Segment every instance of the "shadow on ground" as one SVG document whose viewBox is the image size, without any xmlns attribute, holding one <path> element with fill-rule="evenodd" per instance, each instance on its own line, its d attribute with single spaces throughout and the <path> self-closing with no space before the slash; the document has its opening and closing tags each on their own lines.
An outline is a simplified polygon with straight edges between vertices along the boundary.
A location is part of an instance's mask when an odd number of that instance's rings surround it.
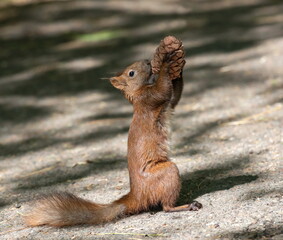
<svg viewBox="0 0 283 240">
<path fill-rule="evenodd" d="M 32 172 L 28 172 L 20 179 L 15 179 L 16 182 L 20 182 L 17 188 L 19 190 L 26 190 L 37 189 L 43 187 L 49 186 L 56 185 L 63 183 L 71 182 L 79 179 L 84 178 L 90 175 L 99 173 L 102 171 L 111 171 L 114 169 L 120 169 L 126 167 L 126 163 L 124 157 L 109 153 L 105 153 L 105 156 L 110 155 L 111 157 L 96 158 L 95 160 L 90 159 L 80 164 L 75 164 L 72 166 L 67 166 L 64 164 L 57 163 L 53 165 L 43 167 Z"/>
<path fill-rule="evenodd" d="M 109 82 L 100 80 L 103 77 L 109 77 L 138 57 L 138 47 L 148 44 L 155 46 L 165 35 L 173 34 L 188 42 L 210 38 L 186 49 L 189 56 L 198 56 L 202 54 L 209 54 L 230 53 L 255 46 L 263 40 L 275 38 L 283 34 L 278 29 L 283 23 L 276 21 L 262 21 L 263 17 L 279 14 L 282 8 L 282 1 L 274 1 L 257 1 L 251 4 L 226 7 L 222 7 L 220 2 L 215 2 L 219 7 L 198 9 L 195 4 L 183 0 L 180 5 L 187 9 L 195 10 L 177 13 L 167 12 L 166 13 L 142 11 L 138 14 L 127 10 L 123 5 L 110 7 L 96 1 L 92 3 L 85 1 L 53 1 L 28 3 L 16 6 L 8 5 L 0 8 L 1 19 L 0 28 L 1 61 L 0 68 L 0 101 L 5 100 L 5 104 L 0 102 L 0 123 L 12 128 L 14 124 L 31 122 L 43 118 L 48 118 L 50 114 L 54 113 L 54 108 L 37 106 L 36 102 L 49 97 L 55 98 L 62 96 L 77 96 L 81 93 L 92 91 L 106 94 L 106 99 L 118 101 L 122 99 L 121 95 L 110 86 Z M 75 145 L 89 141 L 107 138 L 119 133 L 125 133 L 128 128 L 118 129 L 109 129 L 105 128 L 73 139 L 52 137 L 54 136 L 38 133 L 22 141 L 15 143 L 0 144 L 0 156 L 19 155 L 39 150 L 65 142 L 69 142 Z M 228 73 L 224 75 L 219 73 L 219 65 L 209 65 L 204 63 L 189 69 L 194 74 L 204 70 L 208 74 L 200 80 L 198 89 L 185 93 L 184 97 L 198 95 L 209 89 L 227 84 L 238 85 L 245 84 L 258 80 L 253 76 L 244 77 Z M 182 139 L 180 146 L 190 143 L 219 124 L 217 121 L 200 127 L 196 133 Z M 105 119 L 130 117 L 129 113 L 102 113 L 82 120 L 88 121 Z M 19 103 L 31 96 L 34 100 L 34 105 L 24 106 Z M 236 182 L 249 181 L 247 177 L 233 177 L 226 182 Z M 174 22 L 178 22 L 172 27 L 158 27 L 164 23 Z M 270 29 L 264 34 L 252 34 L 266 27 Z M 196 179 L 200 178 L 204 173 L 193 174 Z M 156 26 L 154 31 L 149 31 L 151 26 Z M 9 98 L 11 103 L 6 104 Z"/>
<path fill-rule="evenodd" d="M 239 169 L 244 169 L 250 160 L 249 156 L 244 156 L 240 157 L 236 157 L 232 159 L 225 159 L 224 163 L 212 168 L 208 168 L 203 170 L 196 171 L 191 173 L 188 173 L 182 176 L 182 187 L 180 195 L 179 205 L 186 204 L 203 195 L 209 193 L 223 190 L 227 190 L 235 186 L 251 182 L 256 180 L 260 176 L 254 175 L 242 175 L 230 176 L 230 172 Z"/>
<path fill-rule="evenodd" d="M 276 188 L 274 189 L 260 189 L 256 191 L 251 191 L 244 195 L 241 199 L 242 201 L 253 200 L 259 199 L 269 195 L 273 195 L 273 197 L 278 197 L 279 199 L 282 195 L 283 197 L 283 188 L 278 189 Z"/>
<path fill-rule="evenodd" d="M 141 10 L 134 7 L 128 8 L 123 5 L 108 5 L 106 1 L 89 1 L 79 0 L 59 1 L 58 0 L 27 2 L 20 5 L 0 5 L 0 122 L 2 131 L 7 135 L 17 127 L 25 131 L 27 125 L 40 120 L 47 120 L 57 111 L 56 106 L 61 104 L 62 98 L 73 97 L 79 99 L 84 94 L 103 94 L 103 100 L 108 104 L 118 102 L 114 107 L 107 108 L 107 112 L 97 112 L 80 118 L 76 123 L 81 124 L 91 121 L 103 121 L 131 118 L 131 113 L 116 112 L 119 104 L 123 105 L 121 94 L 110 86 L 109 82 L 101 79 L 112 75 L 134 61 L 143 58 L 149 58 L 160 40 L 167 35 L 176 35 L 184 41 L 188 57 L 216 56 L 229 54 L 255 47 L 265 40 L 281 37 L 283 24 L 276 16 L 282 16 L 283 5 L 281 0 L 256 0 L 246 4 L 226 5 L 219 1 L 202 1 L 202 3 L 184 0 L 179 3 L 186 11 L 176 11 L 172 7 L 169 12 Z M 183 181 L 179 204 L 186 204 L 194 199 L 209 193 L 225 190 L 257 180 L 259 176 L 247 174 L 234 175 L 231 171 L 244 169 L 250 160 L 249 156 L 236 156 L 231 159 L 223 159 L 223 164 L 182 175 Z M 19 157 L 51 147 L 57 147 L 60 151 L 62 144 L 67 143 L 74 147 L 94 141 L 106 140 L 129 131 L 127 126 L 118 127 L 114 123 L 110 126 L 106 124 L 75 137 L 65 137 L 70 129 L 66 126 L 58 130 L 59 136 L 43 129 L 31 133 L 27 131 L 26 137 L 21 141 L 0 143 L 0 156 L 4 158 L 13 156 Z M 14 179 L 16 193 L 30 191 L 78 180 L 96 173 L 126 168 L 125 160 L 123 156 L 107 157 L 106 153 L 100 160 L 96 158 L 88 163 L 71 167 L 60 165 L 47 165 L 25 174 L 21 179 Z M 245 76 L 238 72 L 219 72 L 220 68 L 226 66 L 211 60 L 209 64 L 201 61 L 197 64 L 184 71 L 185 80 L 189 83 L 198 85 L 184 93 L 184 98 L 188 98 L 198 96 L 211 89 L 226 86 L 240 87 L 260 81 L 258 77 L 251 74 Z M 217 128 L 220 124 L 235 120 L 243 116 L 235 116 L 235 118 L 221 119 L 198 126 L 195 131 L 181 138 L 177 147 L 178 151 L 188 144 L 196 142 L 198 138 Z M 245 232 L 232 232 L 222 235 L 232 239 L 268 238 L 282 233 L 282 226 L 268 226 L 263 230 L 253 230 Z M 261 94 L 267 94 L 283 87 L 276 84 L 275 88 L 267 87 Z M 186 154 L 192 155 L 206 152 L 202 149 L 190 149 Z M 269 104 L 282 103 L 282 97 L 270 100 Z M 5 200 L 0 200 L 0 208 L 11 203 Z M 181 117 L 190 117 L 192 112 L 180 114 Z M 266 194 L 258 192 L 246 197 L 251 199 L 258 194 Z M 248 56 L 252 58 L 261 55 L 255 52 Z M 246 60 L 247 56 L 241 56 L 236 61 Z M 17 196 L 11 196 L 11 202 L 17 201 Z M 91 102 L 95 107 L 100 102 Z M 46 100 L 54 103 L 45 105 Z"/>
<path fill-rule="evenodd" d="M 50 112 L 48 108 L 46 110 L 44 107 L 28 106 L 10 106 L 7 104 L 0 104 L 0 109 L 1 115 L 0 120 L 0 124 L 11 123 L 9 124 L 18 123 L 24 123 L 27 121 L 35 121 L 39 118 L 47 116 L 51 113 Z"/>
<path fill-rule="evenodd" d="M 15 143 L 5 144 L 0 144 L 0 156 L 7 156 L 12 155 L 14 156 L 42 150 L 49 147 L 60 144 L 69 144 L 71 148 L 88 142 L 110 139 L 118 134 L 128 133 L 128 126 L 124 127 L 120 127 L 115 128 L 109 127 L 102 127 L 89 133 L 82 135 L 78 137 L 64 137 L 60 138 L 50 135 L 46 134 L 38 135 L 34 137 L 30 137 L 24 140 Z"/>
<path fill-rule="evenodd" d="M 275 226 L 271 225 L 269 226 L 265 226 L 264 229 L 247 230 L 243 231 L 236 232 L 232 232 L 221 234 L 221 236 L 217 236 L 217 237 L 225 239 L 282 239 L 283 235 L 283 226 L 281 225 Z"/>
<path fill-rule="evenodd" d="M 247 48 L 253 46 L 263 39 L 274 38 L 282 34 L 275 29 L 260 39 L 249 37 L 252 39 L 241 39 L 238 35 L 248 34 L 252 29 L 264 25 L 252 20 L 246 16 L 253 15 L 258 11 L 264 13 L 264 8 L 276 14 L 276 6 L 282 6 L 281 1 L 277 1 L 258 1 L 258 3 L 245 6 L 233 6 L 229 8 L 210 9 L 178 14 L 164 14 L 143 12 L 139 14 L 133 13 L 121 7 L 108 8 L 95 1 L 87 8 L 87 1 L 67 1 L 61 2 L 51 1 L 44 3 L 39 2 L 16 7 L 10 6 L 0 9 L 0 13 L 9 12 L 13 13 L 2 20 L 0 27 L 2 34 L 0 35 L 1 57 L 4 61 L 1 65 L 0 91 L 2 96 L 7 96 L 11 95 L 45 97 L 43 96 L 73 95 L 90 90 L 107 92 L 116 95 L 107 82 L 97 80 L 103 77 L 111 76 L 110 73 L 124 67 L 129 63 L 129 59 L 135 58 L 137 45 L 150 43 L 156 45 L 166 34 L 174 34 L 186 39 L 190 36 L 213 36 L 212 40 L 199 46 L 192 47 L 187 51 L 189 56 L 199 55 L 203 53 L 227 53 Z M 165 21 L 183 21 L 187 23 L 178 25 L 173 29 L 163 28 L 159 30 L 158 25 Z M 102 27 L 107 18 L 116 18 L 121 20 L 106 27 Z M 156 31 L 148 33 L 143 28 L 156 25 Z M 192 8 L 188 2 L 183 1 L 182 6 Z M 137 28 L 143 33 L 136 37 Z M 126 35 L 115 33 L 119 31 L 126 32 Z M 90 64 L 87 66 L 87 57 L 90 57 Z M 193 24 L 200 21 L 202 24 Z M 100 33 L 103 28 L 104 34 Z M 61 46 L 65 46 L 66 50 Z"/>
<path fill-rule="evenodd" d="M 258 1 L 250 5 L 222 7 L 219 1 L 219 8 L 205 8 L 198 10 L 194 4 L 183 0 L 180 5 L 188 9 L 195 9 L 195 11 L 180 13 L 165 13 L 141 11 L 139 14 L 129 11 L 121 5 L 110 7 L 98 1 L 89 2 L 85 1 L 54 1 L 42 2 L 38 1 L 17 6 L 9 5 L 0 8 L 1 21 L 0 26 L 1 63 L 0 68 L 0 121 L 3 126 L 13 127 L 13 124 L 24 123 L 47 118 L 55 112 L 54 108 L 38 106 L 37 102 L 47 98 L 56 98 L 62 96 L 77 96 L 82 93 L 92 91 L 94 95 L 99 92 L 105 94 L 107 100 L 121 101 L 121 95 L 110 86 L 109 82 L 101 80 L 99 78 L 112 76 L 116 71 L 123 68 L 140 56 L 139 46 L 151 45 L 156 46 L 160 39 L 169 34 L 177 35 L 185 41 L 195 41 L 199 39 L 211 39 L 186 49 L 189 57 L 205 54 L 229 53 L 254 46 L 263 40 L 275 38 L 283 34 L 277 29 L 283 24 L 276 22 L 268 22 L 258 21 L 264 16 L 278 13 L 282 7 L 281 1 Z M 190 92 L 184 94 L 185 97 L 198 95 L 209 89 L 228 84 L 237 86 L 258 80 L 254 77 L 235 76 L 228 73 L 224 75 L 218 72 L 220 66 L 204 64 L 190 68 L 192 74 L 197 74 L 201 71 L 206 70 L 207 76 L 198 80 L 199 87 Z M 39 133 L 17 144 L 2 144 L 0 155 L 23 154 L 31 150 L 39 150 L 48 146 L 60 143 L 57 139 L 52 139 L 52 136 L 42 138 Z M 112 117 L 127 117 L 129 114 L 114 115 L 93 116 L 93 120 Z M 268 34 L 252 34 L 254 30 L 269 26 Z M 28 106 L 22 105 L 20 101 L 30 97 L 34 98 L 34 103 Z M 190 73 L 186 72 L 186 77 L 190 82 L 195 80 L 187 77 Z M 172 28 L 169 22 L 178 22 Z M 170 27 L 163 27 L 163 23 L 168 23 Z M 36 146 L 30 147 L 29 143 L 34 142 Z M 80 136 L 87 140 L 91 136 Z M 149 30 L 156 25 L 154 31 Z M 238 36 L 247 36 L 244 39 Z M 185 138 L 184 142 L 191 141 Z"/>
</svg>

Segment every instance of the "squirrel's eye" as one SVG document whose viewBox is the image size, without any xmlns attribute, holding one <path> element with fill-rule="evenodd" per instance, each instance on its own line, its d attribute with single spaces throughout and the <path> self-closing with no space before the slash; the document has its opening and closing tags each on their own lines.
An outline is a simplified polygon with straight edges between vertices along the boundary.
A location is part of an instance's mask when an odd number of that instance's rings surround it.
<svg viewBox="0 0 283 240">
<path fill-rule="evenodd" d="M 131 78 L 132 77 L 135 75 L 135 71 L 131 70 L 131 72 L 130 70 L 128 74 Z"/>
</svg>

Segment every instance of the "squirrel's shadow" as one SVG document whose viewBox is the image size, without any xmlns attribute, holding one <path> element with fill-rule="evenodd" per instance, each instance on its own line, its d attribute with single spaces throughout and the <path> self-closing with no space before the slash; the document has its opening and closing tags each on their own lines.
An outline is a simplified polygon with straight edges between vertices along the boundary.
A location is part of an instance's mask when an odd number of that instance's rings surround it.
<svg viewBox="0 0 283 240">
<path fill-rule="evenodd" d="M 181 176 L 182 180 L 182 186 L 179 199 L 177 204 L 180 205 L 186 204 L 191 202 L 195 199 L 205 194 L 223 190 L 229 189 L 235 186 L 245 184 L 254 181 L 259 177 L 256 175 L 245 175 L 247 174 L 236 175 L 228 172 L 230 172 L 234 170 L 243 168 L 249 161 L 249 156 L 244 156 L 244 157 L 232 159 L 231 161 L 226 161 L 229 163 L 224 163 L 214 168 L 209 168 L 201 170 L 196 171 L 191 173 L 187 173 Z"/>
</svg>

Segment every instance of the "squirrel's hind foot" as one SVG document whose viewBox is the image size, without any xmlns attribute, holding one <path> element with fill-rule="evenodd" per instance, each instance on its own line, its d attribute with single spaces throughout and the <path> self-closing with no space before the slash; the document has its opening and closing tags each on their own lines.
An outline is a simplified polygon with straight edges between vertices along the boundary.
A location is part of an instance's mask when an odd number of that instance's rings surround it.
<svg viewBox="0 0 283 240">
<path fill-rule="evenodd" d="M 180 206 L 175 207 L 163 206 L 163 210 L 166 212 L 171 212 L 188 211 L 197 211 L 202 208 L 202 204 L 196 201 L 193 201 L 192 203 Z"/>
</svg>

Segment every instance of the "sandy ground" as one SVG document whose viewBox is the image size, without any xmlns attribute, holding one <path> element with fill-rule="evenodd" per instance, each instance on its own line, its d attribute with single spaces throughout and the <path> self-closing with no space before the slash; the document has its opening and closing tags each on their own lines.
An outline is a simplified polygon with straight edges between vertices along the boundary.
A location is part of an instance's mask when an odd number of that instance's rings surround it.
<svg viewBox="0 0 283 240">
<path fill-rule="evenodd" d="M 283 1 L 254 0 L 176 1 L 59 1 L 5 0 L 0 3 L 0 206 L 0 239 L 278 239 L 283 239 L 283 47 Z M 205 206 L 199 212 L 166 213 L 158 211 L 144 213 L 99 226 L 82 226 L 58 229 L 46 227 L 26 228 L 21 217 L 28 210 L 28 202 L 43 193 L 61 190 L 67 190 L 87 199 L 99 202 L 109 202 L 125 194 L 129 188 L 126 157 L 127 132 L 131 120 L 132 108 L 110 84 L 101 78 L 109 77 L 135 60 L 151 57 L 155 48 L 163 37 L 170 34 L 182 39 L 187 52 L 187 63 L 184 75 L 186 81 L 183 97 L 176 111 L 172 125 L 172 159 L 179 167 L 182 177 L 182 190 L 179 203 L 186 203 L 196 199 Z"/>
</svg>

